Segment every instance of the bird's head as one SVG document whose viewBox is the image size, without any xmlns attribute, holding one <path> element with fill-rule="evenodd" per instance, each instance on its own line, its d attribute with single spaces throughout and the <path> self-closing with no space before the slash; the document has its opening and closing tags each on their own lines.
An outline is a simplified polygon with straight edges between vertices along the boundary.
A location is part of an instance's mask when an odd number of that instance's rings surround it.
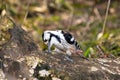
<svg viewBox="0 0 120 80">
<path fill-rule="evenodd" d="M 44 33 L 43 31 L 42 38 L 43 42 L 46 44 L 47 44 L 50 38 L 50 34 L 49 31 L 45 31 Z"/>
</svg>

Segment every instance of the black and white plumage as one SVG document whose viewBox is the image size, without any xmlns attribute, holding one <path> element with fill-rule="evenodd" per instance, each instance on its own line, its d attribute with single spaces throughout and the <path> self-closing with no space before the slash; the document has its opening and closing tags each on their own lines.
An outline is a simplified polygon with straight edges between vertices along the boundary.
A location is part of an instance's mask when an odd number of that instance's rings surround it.
<svg viewBox="0 0 120 80">
<path fill-rule="evenodd" d="M 66 32 L 61 31 L 63 32 L 62 33 L 65 39 L 69 44 L 74 45 L 76 49 L 80 49 L 80 47 L 78 43 L 75 39 L 70 33 Z"/>
<path fill-rule="evenodd" d="M 80 52 L 80 47 L 78 43 L 72 35 L 68 32 L 67 32 L 60 30 L 56 30 L 52 31 L 50 30 L 46 30 L 48 31 L 44 31 L 42 35 L 43 42 L 48 46 L 48 52 L 51 52 L 51 48 L 53 44 L 55 46 L 55 50 L 59 51 L 63 51 L 64 52 L 68 55 L 71 56 L 73 52 L 74 53 L 75 52 L 76 53 L 78 49 Z M 83 57 L 84 59 L 84 56 Z"/>
</svg>

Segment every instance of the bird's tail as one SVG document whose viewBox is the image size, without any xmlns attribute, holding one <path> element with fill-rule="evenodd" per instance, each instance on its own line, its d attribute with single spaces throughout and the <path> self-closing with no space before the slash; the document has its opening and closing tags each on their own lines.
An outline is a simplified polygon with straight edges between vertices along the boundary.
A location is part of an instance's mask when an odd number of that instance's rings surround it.
<svg viewBox="0 0 120 80">
<path fill-rule="evenodd" d="M 88 57 L 87 59 L 82 53 L 84 52 L 81 50 L 77 50 L 76 53 L 77 54 L 82 58 L 88 60 L 89 61 Z"/>
<path fill-rule="evenodd" d="M 79 54 L 80 57 L 89 61 L 90 60 L 81 54 Z"/>
</svg>

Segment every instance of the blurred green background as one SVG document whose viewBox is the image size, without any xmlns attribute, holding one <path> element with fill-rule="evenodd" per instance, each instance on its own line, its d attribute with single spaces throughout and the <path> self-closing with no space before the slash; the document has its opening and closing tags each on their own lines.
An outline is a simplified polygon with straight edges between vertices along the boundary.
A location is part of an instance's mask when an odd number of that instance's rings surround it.
<svg viewBox="0 0 120 80">
<path fill-rule="evenodd" d="M 21 25 L 24 30 L 28 32 L 28 33 L 34 40 L 38 45 L 41 51 L 42 50 L 44 49 L 44 45 L 41 38 L 41 35 L 44 30 L 53 30 L 60 29 L 71 32 L 72 35 L 74 35 L 80 45 L 82 50 L 84 51 L 84 55 L 87 57 L 92 57 L 96 58 L 101 57 L 107 58 L 108 57 L 112 58 L 119 57 L 120 55 L 120 0 L 111 0 L 110 6 L 107 18 L 107 22 L 106 22 L 104 34 L 102 36 L 103 25 L 105 17 L 108 0 L 0 0 L 0 11 L 1 15 L 4 14 L 5 11 L 7 15 L 12 17 L 15 20 L 16 24 Z"/>
</svg>

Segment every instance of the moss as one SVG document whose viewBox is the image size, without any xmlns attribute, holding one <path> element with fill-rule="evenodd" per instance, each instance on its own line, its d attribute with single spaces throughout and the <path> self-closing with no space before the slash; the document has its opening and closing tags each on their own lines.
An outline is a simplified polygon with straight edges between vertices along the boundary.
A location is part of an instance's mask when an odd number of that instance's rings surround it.
<svg viewBox="0 0 120 80">
<path fill-rule="evenodd" d="M 9 30 L 13 28 L 13 24 L 10 20 L 10 18 L 9 20 L 7 16 L 2 16 L 0 19 L 0 45 L 2 45 L 6 43 L 10 40 L 11 36 L 9 32 Z"/>
</svg>

